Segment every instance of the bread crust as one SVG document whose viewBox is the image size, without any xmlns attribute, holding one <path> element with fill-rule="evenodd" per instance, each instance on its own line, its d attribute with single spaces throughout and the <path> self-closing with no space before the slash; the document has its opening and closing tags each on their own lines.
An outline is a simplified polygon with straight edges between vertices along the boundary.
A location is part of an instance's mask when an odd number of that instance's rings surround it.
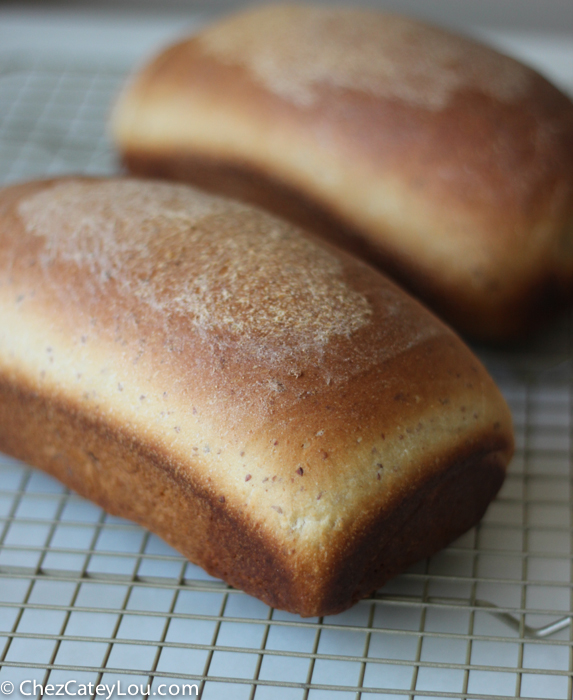
<svg viewBox="0 0 573 700">
<path fill-rule="evenodd" d="M 416 560 L 440 548 L 477 522 L 502 481 L 513 447 L 510 412 L 490 377 L 464 344 L 438 320 L 374 270 L 323 243 L 311 241 L 290 225 L 246 206 L 197 193 L 190 188 L 129 180 L 100 181 L 78 178 L 17 185 L 0 192 L 0 308 L 4 322 L 0 335 L 0 449 L 44 469 L 109 511 L 145 525 L 206 570 L 278 607 L 308 616 L 341 611 Z"/>
<path fill-rule="evenodd" d="M 480 339 L 499 340 L 522 336 L 541 319 L 570 302 L 573 286 L 573 103 L 536 72 L 488 48 L 416 22 L 372 12 L 281 6 L 260 8 L 230 18 L 166 50 L 140 73 L 118 102 L 112 127 L 126 166 L 134 173 L 180 179 L 254 201 L 284 215 L 293 205 L 313 227 L 319 217 L 337 225 L 313 229 L 362 254 L 422 296 L 460 330 Z M 380 68 L 374 84 L 351 84 L 345 66 L 331 58 L 318 77 L 305 74 L 304 67 L 279 43 L 284 33 L 301 41 L 313 36 L 317 61 L 332 49 L 333 36 L 341 40 L 350 64 L 368 59 Z M 373 30 L 398 34 L 390 50 L 374 49 L 367 43 Z M 412 68 L 413 59 L 426 66 L 425 49 L 437 54 L 435 65 L 420 76 Z M 266 34 L 256 51 L 249 46 L 258 29 Z M 265 63 L 271 64 L 277 74 L 267 75 Z M 412 48 L 412 35 L 418 43 L 419 55 Z"/>
</svg>

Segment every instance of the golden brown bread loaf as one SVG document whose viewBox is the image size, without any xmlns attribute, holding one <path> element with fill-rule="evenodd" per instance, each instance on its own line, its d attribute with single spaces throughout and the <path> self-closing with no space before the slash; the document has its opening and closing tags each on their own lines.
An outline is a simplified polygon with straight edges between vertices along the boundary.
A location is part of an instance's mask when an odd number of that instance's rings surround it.
<svg viewBox="0 0 573 700">
<path fill-rule="evenodd" d="M 0 191 L 0 450 L 40 467 L 110 512 L 142 523 L 208 571 L 278 607 L 310 616 L 343 610 L 413 562 L 432 553 L 476 523 L 501 484 L 513 445 L 510 413 L 496 386 L 470 350 L 442 323 L 376 271 L 340 251 L 302 235 L 297 228 L 249 206 L 206 195 L 186 186 L 147 181 L 68 179 L 17 185 Z"/>
<path fill-rule="evenodd" d="M 185 180 L 216 191 L 253 201 L 319 232 L 381 267 L 422 297 L 460 330 L 480 339 L 499 340 L 518 336 L 569 300 L 573 289 L 573 106 L 570 100 L 534 71 L 484 46 L 411 20 L 370 11 L 281 5 L 256 8 L 222 21 L 161 53 L 138 75 L 119 100 L 113 121 L 113 132 L 127 166 L 133 173 Z"/>
</svg>

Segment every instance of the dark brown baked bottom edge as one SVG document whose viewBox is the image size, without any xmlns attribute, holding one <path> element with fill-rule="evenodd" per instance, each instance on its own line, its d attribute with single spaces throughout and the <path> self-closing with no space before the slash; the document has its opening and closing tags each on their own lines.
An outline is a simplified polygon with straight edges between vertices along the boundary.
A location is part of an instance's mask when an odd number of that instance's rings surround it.
<svg viewBox="0 0 573 700">
<path fill-rule="evenodd" d="M 440 474 L 421 483 L 389 512 L 379 513 L 346 543 L 332 542 L 337 555 L 329 568 L 332 573 L 318 580 L 300 570 L 294 573 L 288 569 L 288 553 L 231 513 L 215 495 L 176 476 L 176 466 L 160 451 L 142 445 L 130 435 L 84 416 L 75 407 L 48 398 L 0 377 L 0 451 L 39 467 L 112 514 L 132 520 L 151 530 L 209 573 L 257 597 L 269 605 L 305 616 L 326 615 L 343 611 L 413 563 L 434 553 L 474 525 L 480 518 L 504 479 L 508 445 L 498 440 L 472 447 L 469 453 L 451 456 Z"/>
<path fill-rule="evenodd" d="M 30 388 L 25 388 L 0 376 L 0 451 L 41 469 L 53 476 L 77 493 L 95 503 L 111 514 L 137 522 L 158 535 L 191 561 L 203 567 L 208 573 L 252 594 L 272 606 L 292 610 L 297 607 L 292 579 L 277 548 L 259 533 L 234 516 L 219 496 L 177 474 L 177 464 L 161 450 L 145 445 L 127 431 L 110 427 L 102 420 L 88 418 L 70 402 L 49 398 Z"/>
<path fill-rule="evenodd" d="M 573 279 L 566 284 L 550 271 L 546 271 L 532 279 L 516 294 L 503 303 L 492 304 L 487 293 L 481 301 L 465 303 L 463 290 L 444 289 L 442 280 L 431 275 L 416 264 L 415 259 L 399 256 L 381 242 L 377 244 L 370 237 L 329 209 L 289 183 L 246 162 L 220 159 L 182 151 L 177 153 L 154 153 L 131 150 L 123 153 L 123 162 L 128 171 L 135 176 L 173 180 L 191 184 L 211 192 L 231 197 L 257 205 L 300 226 L 366 261 L 392 277 L 398 283 L 423 300 L 458 331 L 472 339 L 497 344 L 509 344 L 521 340 L 568 306 L 573 299 Z"/>
<path fill-rule="evenodd" d="M 504 439 L 486 439 L 464 452 L 448 456 L 441 471 L 423 482 L 396 505 L 390 513 L 383 513 L 374 518 L 337 569 L 337 575 L 331 583 L 329 595 L 323 602 L 323 606 L 330 614 L 340 612 L 359 600 L 368 596 L 413 564 L 432 555 L 452 542 L 478 523 L 503 483 L 506 473 L 509 445 Z"/>
</svg>

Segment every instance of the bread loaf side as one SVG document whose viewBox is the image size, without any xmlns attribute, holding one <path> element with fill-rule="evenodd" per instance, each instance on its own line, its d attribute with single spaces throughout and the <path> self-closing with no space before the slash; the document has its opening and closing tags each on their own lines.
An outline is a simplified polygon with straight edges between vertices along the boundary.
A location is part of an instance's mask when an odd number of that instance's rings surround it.
<svg viewBox="0 0 573 700">
<path fill-rule="evenodd" d="M 511 419 L 505 402 L 481 364 L 449 329 L 380 274 L 346 254 L 304 236 L 297 228 L 247 205 L 206 195 L 189 187 L 148 181 L 72 178 L 17 185 L 0 191 L 0 450 L 42 468 L 110 512 L 143 524 L 203 568 L 271 604 L 307 616 L 341 611 L 416 560 L 433 553 L 476 523 L 502 482 L 513 447 Z"/>
<path fill-rule="evenodd" d="M 541 319 L 569 302 L 573 288 L 573 103 L 543 77 L 516 61 L 469 40 L 409 19 L 366 10 L 282 5 L 256 8 L 223 20 L 161 53 L 128 85 L 115 110 L 112 129 L 127 166 L 133 173 L 179 179 L 261 204 L 308 227 L 381 267 L 422 297 L 460 330 L 482 340 L 502 340 L 525 334 Z"/>
</svg>

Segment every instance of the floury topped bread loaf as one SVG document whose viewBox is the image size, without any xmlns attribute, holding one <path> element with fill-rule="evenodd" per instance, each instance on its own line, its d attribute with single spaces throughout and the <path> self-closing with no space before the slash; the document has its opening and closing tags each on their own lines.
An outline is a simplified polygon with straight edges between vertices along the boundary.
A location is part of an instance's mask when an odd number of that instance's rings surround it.
<svg viewBox="0 0 573 700">
<path fill-rule="evenodd" d="M 0 450 L 40 467 L 110 512 L 140 522 L 211 573 L 275 606 L 308 616 L 341 611 L 413 562 L 434 552 L 476 523 L 501 484 L 513 446 L 509 411 L 494 383 L 466 346 L 441 322 L 377 272 L 344 253 L 302 235 L 297 228 L 249 206 L 202 194 L 186 186 L 134 180 L 61 179 L 13 186 L 0 192 Z"/>
<path fill-rule="evenodd" d="M 120 99 L 112 122 L 115 138 L 129 169 L 136 174 L 180 179 L 255 202 L 302 224 L 374 262 L 429 302 L 457 328 L 480 339 L 498 340 L 516 337 L 569 300 L 573 289 L 573 104 L 535 71 L 482 45 L 411 20 L 370 11 L 281 5 L 259 7 L 219 22 L 191 38 L 167 49 L 138 74 Z"/>
</svg>

